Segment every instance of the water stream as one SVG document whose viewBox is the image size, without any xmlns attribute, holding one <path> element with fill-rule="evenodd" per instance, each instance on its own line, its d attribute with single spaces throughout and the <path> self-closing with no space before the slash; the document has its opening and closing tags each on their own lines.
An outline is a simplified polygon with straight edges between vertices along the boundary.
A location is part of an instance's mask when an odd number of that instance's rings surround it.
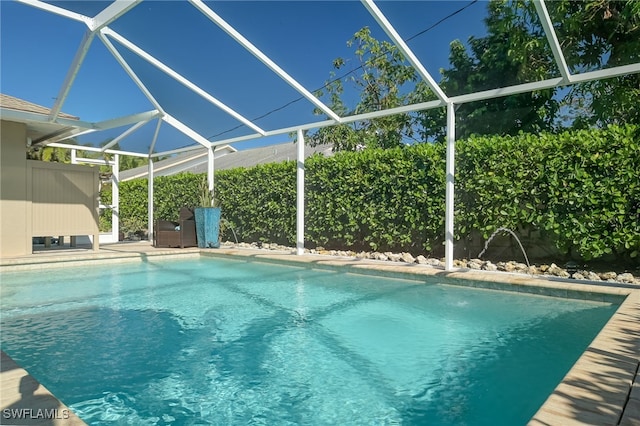
<svg viewBox="0 0 640 426">
<path fill-rule="evenodd" d="M 223 221 L 228 225 L 232 232 L 234 237 L 235 243 L 238 244 L 238 240 L 235 232 L 229 221 L 223 218 L 221 218 L 221 222 Z"/>
<path fill-rule="evenodd" d="M 508 228 L 504 227 L 501 227 L 494 231 L 491 235 L 486 242 L 482 251 L 479 253 L 478 258 L 481 258 L 487 249 L 490 243 L 497 234 L 501 232 L 507 232 L 513 236 L 516 240 L 524 256 L 527 266 L 530 267 L 530 263 L 527 255 L 522 245 L 520 240 L 514 232 Z"/>
</svg>

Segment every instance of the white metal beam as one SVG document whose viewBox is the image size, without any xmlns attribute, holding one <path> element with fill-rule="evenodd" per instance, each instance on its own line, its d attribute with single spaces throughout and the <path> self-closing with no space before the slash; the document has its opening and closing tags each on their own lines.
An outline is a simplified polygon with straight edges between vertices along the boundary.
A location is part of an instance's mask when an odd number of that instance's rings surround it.
<svg viewBox="0 0 640 426">
<path fill-rule="evenodd" d="M 451 97 L 450 101 L 457 104 L 467 103 L 476 101 L 496 98 L 523 93 L 528 93 L 533 91 L 547 89 L 562 86 L 564 81 L 562 77 L 555 78 L 541 81 L 521 84 L 478 92 Z"/>
<path fill-rule="evenodd" d="M 110 154 L 124 155 L 137 157 L 142 158 L 148 158 L 148 154 L 133 152 L 121 150 L 108 149 L 110 150 L 105 151 L 105 153 Z"/>
<path fill-rule="evenodd" d="M 121 66 L 146 97 L 154 106 L 163 115 L 165 112 L 161 105 L 155 98 L 126 61 L 117 50 L 106 36 L 101 32 L 97 35 Z"/>
<path fill-rule="evenodd" d="M 98 158 L 94 159 L 95 158 L 77 157 L 77 155 L 75 159 L 72 158 L 72 164 L 77 164 L 81 163 L 97 165 L 106 166 L 111 166 L 115 164 L 113 160 L 109 160 L 105 158 L 99 159 Z M 72 150 L 72 154 L 75 150 Z"/>
<path fill-rule="evenodd" d="M 420 61 L 400 36 L 386 17 L 372 0 L 361 0 L 361 1 L 365 7 L 404 55 L 407 59 L 438 97 L 442 101 L 447 102 L 448 98 Z"/>
<path fill-rule="evenodd" d="M 533 2 L 547 38 L 549 44 L 551 48 L 557 65 L 563 78 L 566 82 L 570 82 L 572 77 L 568 67 L 558 39 L 552 23 L 544 0 L 534 0 Z"/>
<path fill-rule="evenodd" d="M 48 146 L 55 147 L 71 149 L 75 149 L 79 151 L 93 152 L 100 153 L 102 152 L 100 148 L 70 144 L 59 143 L 55 142 L 48 145 Z"/>
<path fill-rule="evenodd" d="M 609 78 L 628 75 L 631 74 L 640 73 L 640 62 L 609 68 L 572 75 L 572 83 L 578 83 Z"/>
<path fill-rule="evenodd" d="M 349 123 L 357 121 L 365 120 L 397 114 L 414 112 L 421 110 L 426 110 L 444 106 L 447 104 L 440 100 L 435 100 L 414 104 L 391 108 L 380 111 L 376 111 L 358 114 L 346 117 L 343 118 L 343 123 Z"/>
<path fill-rule="evenodd" d="M 447 104 L 440 100 L 435 100 L 426 102 L 393 108 L 385 110 L 376 111 L 348 116 L 342 118 L 342 124 L 352 123 L 353 122 L 403 113 L 432 109 L 437 107 L 441 107 Z M 266 132 L 264 135 L 253 134 L 236 137 L 214 142 L 211 144 L 215 146 L 258 139 L 262 136 L 266 137 L 292 133 L 298 130 L 307 130 L 327 127 L 337 124 L 332 120 L 325 120 L 323 121 L 308 123 Z"/>
<path fill-rule="evenodd" d="M 426 102 L 393 108 L 385 110 L 376 111 L 348 116 L 342 118 L 342 124 L 352 123 L 353 122 L 403 113 L 411 112 L 436 108 L 446 105 L 443 101 L 439 100 Z M 337 124 L 332 120 L 325 120 L 323 121 L 308 123 L 266 132 L 265 135 L 260 135 L 254 134 L 231 138 L 219 141 L 211 142 L 213 146 L 235 143 L 257 139 L 263 136 L 274 136 L 296 132 L 299 130 L 307 130 L 327 127 Z"/>
<path fill-rule="evenodd" d="M 81 130 L 74 128 L 70 129 L 65 129 L 65 131 L 55 133 L 46 135 L 40 138 L 35 141 L 33 141 L 33 145 L 48 146 L 56 142 L 60 142 L 74 138 L 84 134 L 91 133 L 96 131 L 92 129 L 88 130 Z"/>
<path fill-rule="evenodd" d="M 115 145 L 128 136 L 149 122 L 150 121 L 142 121 L 135 124 L 104 146 L 102 148 L 102 152 L 104 152 L 108 149 Z"/>
<path fill-rule="evenodd" d="M 143 0 L 116 0 L 91 19 L 88 25 L 91 31 L 95 32 L 108 25 L 126 13 L 142 1 Z"/>
<path fill-rule="evenodd" d="M 201 12 L 253 55 L 303 96 L 336 122 L 340 122 L 341 118 L 333 111 L 318 99 L 272 60 L 235 29 L 200 0 L 190 0 L 191 3 Z"/>
<path fill-rule="evenodd" d="M 51 4 L 36 0 L 15 0 L 21 3 L 49 12 L 61 16 L 77 21 L 82 22 L 88 25 L 88 23 L 91 19 L 91 18 L 81 14 L 73 12 L 68 10 Z"/>
<path fill-rule="evenodd" d="M 152 110 L 144 112 L 138 113 L 116 118 L 93 123 L 93 128 L 97 130 L 105 130 L 115 128 L 132 124 L 143 121 L 147 122 L 162 115 L 158 110 Z"/>
<path fill-rule="evenodd" d="M 567 83 L 560 77 L 534 82 L 505 87 L 467 94 L 451 97 L 450 101 L 457 104 L 472 102 L 476 101 L 501 97 L 516 94 L 557 87 L 566 86 L 571 84 L 621 76 L 637 73 L 640 73 L 640 63 L 633 64 L 609 68 L 577 74 L 571 75 L 571 82 Z"/>
<path fill-rule="evenodd" d="M 83 62 L 92 42 L 96 34 L 87 29 L 69 69 L 49 116 L 49 121 L 54 121 L 57 117 L 67 97 L 71 87 Z"/>
<path fill-rule="evenodd" d="M 102 153 L 101 148 L 86 146 L 69 144 L 59 143 L 55 142 L 48 145 L 49 146 L 63 148 L 71 149 L 75 149 L 79 151 L 85 151 L 89 152 Z M 148 155 L 140 153 L 120 150 L 115 150 L 109 149 L 104 152 L 108 154 L 113 154 L 124 155 L 143 158 L 148 158 Z"/>
<path fill-rule="evenodd" d="M 160 116 L 160 112 L 155 110 L 139 113 L 95 123 L 82 122 L 83 126 L 77 126 L 65 133 L 58 133 L 46 136 L 38 140 L 37 143 L 43 145 L 50 145 L 55 142 L 60 142 L 64 140 L 102 130 L 106 130 L 140 122 L 147 122 L 152 119 Z M 72 126 L 79 122 L 73 120 L 65 120 Z M 63 120 L 59 118 L 56 121 L 57 124 Z"/>
<path fill-rule="evenodd" d="M 161 119 L 203 146 L 206 148 L 210 148 L 211 144 L 208 140 L 198 133 L 189 127 L 172 116 L 168 114 Z"/>
<path fill-rule="evenodd" d="M 194 151 L 198 150 L 202 150 L 204 148 L 201 144 L 197 144 L 195 145 L 178 148 L 161 152 L 152 153 L 150 156 L 151 158 L 155 158 L 164 156 L 168 156 L 181 153 Z"/>
<path fill-rule="evenodd" d="M 250 128 L 259 133 L 264 134 L 263 130 L 248 119 L 237 112 L 195 84 L 136 45 L 124 37 L 109 28 L 105 28 L 102 32 L 117 41 L 124 46 L 180 83 L 239 121 Z"/>
<path fill-rule="evenodd" d="M 148 155 L 149 153 L 149 159 L 154 150 L 160 130 L 162 124 L 162 120 L 160 118 L 157 123 L 152 142 L 150 145 Z"/>
</svg>

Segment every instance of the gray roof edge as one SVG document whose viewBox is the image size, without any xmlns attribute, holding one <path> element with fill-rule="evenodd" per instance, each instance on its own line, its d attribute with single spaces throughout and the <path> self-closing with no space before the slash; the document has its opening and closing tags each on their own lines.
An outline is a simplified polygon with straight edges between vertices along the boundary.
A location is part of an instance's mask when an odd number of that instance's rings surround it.
<svg viewBox="0 0 640 426">
<path fill-rule="evenodd" d="M 275 163 L 290 160 L 295 160 L 297 156 L 297 146 L 295 142 L 282 143 L 233 152 L 216 158 L 215 165 L 215 170 L 222 170 L 240 167 L 252 167 L 260 164 Z M 207 169 L 207 158 L 201 150 L 177 155 L 169 159 L 156 162 L 154 166 L 155 171 L 165 171 L 157 175 L 172 175 L 180 172 L 205 173 Z M 146 178 L 149 170 L 146 166 L 140 167 L 120 172 L 120 181 L 124 181 L 139 178 Z M 317 153 L 328 156 L 333 154 L 331 145 L 324 145 L 313 147 L 306 145 L 305 150 L 305 158 Z M 186 170 L 182 169 L 172 173 L 167 170 L 198 157 L 202 156 L 202 161 Z"/>
<path fill-rule="evenodd" d="M 50 115 L 51 109 L 25 100 L 8 95 L 0 93 L 0 107 L 23 112 L 29 112 L 44 115 Z M 76 120 L 80 118 L 66 113 L 60 112 L 59 117 Z"/>
</svg>

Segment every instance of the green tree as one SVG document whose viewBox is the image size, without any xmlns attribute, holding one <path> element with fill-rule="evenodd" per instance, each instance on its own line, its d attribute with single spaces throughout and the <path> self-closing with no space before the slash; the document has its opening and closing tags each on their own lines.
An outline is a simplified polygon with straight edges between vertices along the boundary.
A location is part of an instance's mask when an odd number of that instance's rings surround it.
<svg viewBox="0 0 640 426">
<path fill-rule="evenodd" d="M 487 134 L 514 134 L 521 130 L 531 132 L 553 130 L 557 126 L 587 127 L 592 126 L 603 127 L 609 124 L 636 124 L 640 122 L 640 111 L 637 100 L 640 95 L 640 74 L 632 74 L 620 77 L 604 79 L 573 85 L 568 93 L 562 95 L 555 89 L 500 98 L 461 106 L 458 116 L 457 135 L 463 138 L 472 133 Z M 479 39 L 469 38 L 471 55 L 467 55 L 464 47 L 458 42 L 451 43 L 451 68 L 443 72 L 443 88 L 449 95 L 493 88 L 496 81 L 504 86 L 556 77 L 560 75 L 533 3 L 520 0 L 498 0 L 488 3 L 487 36 Z M 640 3 L 636 0 L 593 0 L 585 1 L 557 0 L 546 3 L 560 42 L 562 51 L 571 72 L 577 73 L 618 66 L 640 61 Z M 558 114 L 560 105 L 564 105 L 562 117 Z"/>
<path fill-rule="evenodd" d="M 640 3 L 636 0 L 601 0 L 581 1 L 559 0 L 546 3 L 551 17 L 556 23 L 563 19 L 563 24 L 557 28 L 559 39 L 570 70 L 576 72 L 613 67 L 640 61 Z M 637 101 L 640 97 L 640 74 L 636 73 L 615 78 L 603 79 L 581 84 L 574 85 L 564 101 L 576 116 L 576 127 L 582 127 L 594 125 L 601 127 L 611 124 L 640 124 L 640 108 Z"/>
<path fill-rule="evenodd" d="M 456 95 L 521 83 L 548 77 L 553 63 L 553 58 L 541 28 L 531 31 L 530 18 L 519 11 L 521 0 L 489 3 L 489 16 L 486 21 L 488 36 L 469 39 L 469 52 L 460 41 L 452 41 L 450 57 L 452 68 L 441 71 L 443 75 L 441 86 L 448 95 Z M 374 111 L 433 100 L 437 98 L 394 44 L 375 40 L 366 26 L 356 33 L 347 45 L 356 47 L 355 53 L 361 64 L 359 73 L 350 73 L 347 79 L 360 92 L 360 100 L 356 107 L 349 111 L 342 99 L 344 88 L 342 80 L 334 77 L 347 65 L 345 59 L 337 58 L 333 64 L 332 80 L 317 95 L 329 95 L 329 106 L 340 115 Z M 441 108 L 373 119 L 347 125 L 321 129 L 309 136 L 312 144 L 331 143 L 335 150 L 353 150 L 360 146 L 389 148 L 402 145 L 407 142 L 423 142 L 443 140 L 446 132 L 446 110 Z M 458 114 L 457 136 L 463 138 L 471 134 L 516 134 L 521 131 L 536 132 L 552 129 L 558 106 L 553 89 L 460 105 Z M 401 88 L 410 88 L 403 94 Z"/>
<path fill-rule="evenodd" d="M 27 159 L 40 161 L 55 162 L 66 163 L 70 163 L 71 161 L 70 151 L 68 149 L 56 147 L 44 146 L 38 146 L 36 147 L 30 147 L 27 151 Z"/>
<path fill-rule="evenodd" d="M 471 38 L 469 42 L 473 57 L 471 62 L 465 57 L 462 45 L 454 42 L 451 47 L 451 62 L 454 68 L 443 72 L 443 85 L 447 93 L 454 94 L 463 86 L 467 86 L 467 91 L 480 91 L 499 87 L 510 86 L 551 77 L 552 55 L 546 43 L 540 42 L 544 37 L 542 31 L 528 27 L 526 21 L 526 13 L 519 13 L 519 1 L 509 2 L 489 2 L 489 14 L 486 20 L 488 35 L 482 38 Z M 462 105 L 458 114 L 456 129 L 457 137 L 464 138 L 474 133 L 479 134 L 515 135 L 521 131 L 535 133 L 552 130 L 559 104 L 554 98 L 554 90 L 549 89 L 496 98 Z"/>
<path fill-rule="evenodd" d="M 135 156 L 121 155 L 119 158 L 119 167 L 120 171 L 127 170 L 139 167 L 148 164 L 148 158 L 139 157 Z"/>
<path fill-rule="evenodd" d="M 336 58 L 333 63 L 332 80 L 322 89 L 316 92 L 317 97 L 328 96 L 328 104 L 338 115 L 349 115 L 382 110 L 408 104 L 409 95 L 400 93 L 403 88 L 413 86 L 418 79 L 416 72 L 405 60 L 404 56 L 395 45 L 389 42 L 376 40 L 371 34 L 369 27 L 363 27 L 346 43 L 350 47 L 355 47 L 355 54 L 359 61 L 358 73 L 350 72 L 345 80 L 358 91 L 360 98 L 358 104 L 351 110 L 342 99 L 345 89 L 342 79 L 334 77 L 343 70 L 348 63 L 342 58 Z M 355 150 L 362 146 L 388 148 L 404 145 L 405 140 L 414 138 L 414 129 L 411 114 L 398 114 L 393 116 L 377 118 L 331 127 L 323 128 L 306 136 L 312 145 L 329 143 L 334 145 L 334 150 Z M 317 109 L 313 112 L 318 115 L 324 114 L 321 110 Z"/>
<path fill-rule="evenodd" d="M 456 134 L 459 139 L 474 135 L 514 135 L 522 131 L 533 133 L 557 131 L 566 126 L 581 127 L 640 123 L 640 109 L 637 100 L 640 96 L 640 73 L 574 85 L 568 93 L 549 89 L 474 102 L 460 105 L 457 111 Z M 442 78 L 440 85 L 447 94 L 452 96 L 547 79 L 559 76 L 559 71 L 533 3 L 522 0 L 496 0 L 487 3 L 486 37 L 469 37 L 466 45 L 455 39 L 450 45 L 450 68 L 441 70 Z M 569 67 L 573 73 L 627 64 L 640 61 L 640 0 L 594 0 L 584 1 L 558 0 L 546 3 L 555 26 Z M 334 61 L 331 81 L 316 95 L 328 97 L 328 105 L 341 116 L 434 100 L 435 96 L 393 44 L 374 39 L 368 28 L 362 28 L 347 44 L 356 48 L 355 53 L 361 64 L 356 70 L 349 73 L 344 81 L 352 83 L 361 95 L 358 104 L 350 110 L 343 100 L 345 88 L 342 78 L 334 78 L 346 68 L 346 61 L 340 57 Z M 446 132 L 446 110 L 439 108 L 321 129 L 308 135 L 312 144 L 331 143 L 335 150 L 353 150 L 360 146 L 390 148 L 411 141 L 422 142 L 443 140 Z M 399 89 L 411 87 L 403 95 Z"/>
<path fill-rule="evenodd" d="M 441 70 L 442 78 L 440 85 L 449 96 L 471 93 L 545 79 L 556 75 L 552 54 L 541 26 L 530 25 L 536 11 L 525 8 L 523 0 L 503 0 L 488 3 L 488 15 L 485 20 L 487 35 L 483 37 L 469 37 L 468 48 L 460 40 L 454 40 L 450 45 L 450 69 Z M 543 90 L 462 104 L 457 109 L 456 134 L 458 138 L 466 138 L 472 134 L 489 135 L 514 135 L 522 131 L 534 133 L 553 130 L 555 118 L 559 108 L 558 100 L 554 99 L 555 90 Z M 444 135 L 446 115 L 442 111 L 425 111 L 420 114 L 425 133 L 440 139 Z"/>
</svg>

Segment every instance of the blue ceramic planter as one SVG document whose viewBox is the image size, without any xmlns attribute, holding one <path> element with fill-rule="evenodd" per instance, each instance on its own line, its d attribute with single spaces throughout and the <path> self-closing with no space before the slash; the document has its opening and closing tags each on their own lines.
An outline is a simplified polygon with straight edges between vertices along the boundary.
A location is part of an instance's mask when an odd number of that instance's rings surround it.
<svg viewBox="0 0 640 426">
<path fill-rule="evenodd" d="M 220 245 L 220 227 L 221 209 L 218 207 L 197 207 L 194 211 L 196 226 L 197 243 L 199 248 L 218 248 Z"/>
</svg>

